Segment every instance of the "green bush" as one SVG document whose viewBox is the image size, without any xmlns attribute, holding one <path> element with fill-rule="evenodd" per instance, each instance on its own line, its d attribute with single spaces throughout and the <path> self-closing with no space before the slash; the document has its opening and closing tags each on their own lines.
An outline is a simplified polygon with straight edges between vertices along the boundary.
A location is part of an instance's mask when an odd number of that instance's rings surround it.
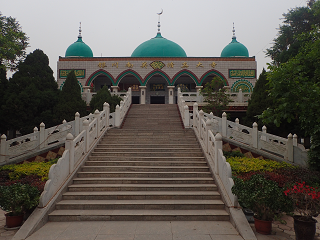
<svg viewBox="0 0 320 240">
<path fill-rule="evenodd" d="M 42 178 L 40 179 L 45 182 L 48 178 L 49 171 L 51 166 L 52 165 L 56 163 L 58 159 L 53 159 L 47 162 L 32 162 L 20 164 L 15 164 L 2 166 L 0 167 L 0 171 L 10 171 L 8 175 L 9 175 L 10 180 L 18 180 L 30 175 L 35 175 Z"/>
<path fill-rule="evenodd" d="M 239 151 L 223 151 L 223 153 L 226 158 L 237 157 L 245 157 L 245 155 Z"/>
<path fill-rule="evenodd" d="M 292 168 L 296 168 L 296 167 L 292 165 L 285 162 L 278 162 L 273 160 L 265 159 L 250 158 L 244 157 L 231 157 L 226 159 L 229 163 L 231 167 L 233 174 L 245 173 L 255 171 L 263 171 L 261 172 L 268 171 L 274 171 L 275 169 Z"/>
<path fill-rule="evenodd" d="M 17 183 L 12 185 L 6 186 L 0 186 L 0 206 L 4 211 L 11 212 L 12 215 L 15 216 L 23 214 L 26 211 L 38 205 L 39 201 L 40 194 L 37 188 L 35 187 L 31 187 L 30 185 Z"/>
<path fill-rule="evenodd" d="M 251 209 L 255 214 L 257 219 L 268 221 L 273 220 L 276 215 L 283 212 L 293 212 L 292 202 L 289 198 L 285 196 L 284 192 L 284 188 L 280 188 L 277 183 L 271 180 L 267 180 L 264 176 L 259 174 L 254 174 L 256 175 L 252 175 L 250 179 L 245 181 L 239 178 L 235 177 L 234 180 L 234 185 L 232 188 L 232 192 L 236 195 L 241 206 L 247 208 Z"/>
</svg>

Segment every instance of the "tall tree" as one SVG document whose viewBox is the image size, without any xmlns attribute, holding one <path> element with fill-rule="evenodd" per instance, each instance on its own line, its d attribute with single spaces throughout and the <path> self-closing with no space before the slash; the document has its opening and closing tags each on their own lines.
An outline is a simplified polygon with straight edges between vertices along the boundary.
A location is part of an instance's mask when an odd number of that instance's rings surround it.
<svg viewBox="0 0 320 240">
<path fill-rule="evenodd" d="M 59 122 L 64 121 L 62 120 L 70 121 L 74 120 L 76 111 L 80 113 L 80 116 L 84 116 L 87 114 L 86 109 L 86 103 L 83 99 L 82 101 L 81 93 L 81 89 L 79 85 L 78 81 L 73 70 L 68 75 L 62 89 L 57 106 L 55 108 L 56 120 Z"/>
<path fill-rule="evenodd" d="M 273 100 L 273 106 L 264 111 L 262 115 L 265 122 L 272 122 L 278 126 L 283 122 L 291 122 L 296 119 L 299 125 L 308 135 L 312 137 L 312 144 L 310 154 L 310 166 L 320 170 L 320 82 L 320 28 L 316 26 L 313 31 L 307 32 L 300 35 L 298 40 L 305 43 L 299 50 L 297 55 L 286 62 L 277 66 L 269 66 L 270 72 L 268 75 L 268 79 L 270 87 L 270 95 Z"/>
<path fill-rule="evenodd" d="M 205 112 L 209 113 L 211 112 L 215 115 L 220 117 L 222 113 L 227 107 L 227 106 L 230 101 L 229 96 L 230 95 L 226 94 L 226 89 L 222 87 L 224 87 L 223 81 L 218 77 L 214 77 L 210 82 L 206 83 L 205 87 L 201 90 L 201 93 L 204 97 L 204 101 L 208 103 L 207 105 L 202 108 Z"/>
<path fill-rule="evenodd" d="M 24 58 L 26 54 L 25 50 L 28 46 L 28 38 L 15 18 L 3 16 L 0 11 L 0 33 L 1 31 L 0 38 L 0 68 L 8 68 L 12 70 L 16 69 L 19 62 Z"/>
<path fill-rule="evenodd" d="M 115 110 L 116 105 L 120 105 L 120 101 L 123 100 L 118 96 L 116 95 L 112 96 L 107 86 L 103 86 L 97 93 L 98 94 L 94 95 L 90 102 L 90 107 L 92 111 L 95 111 L 97 109 L 100 111 L 104 110 L 103 109 L 103 105 L 105 102 L 109 103 L 110 107 L 110 112 L 114 112 Z"/>
<path fill-rule="evenodd" d="M 320 2 L 313 0 L 305 7 L 299 7 L 289 10 L 289 12 L 283 14 L 284 19 L 283 24 L 279 27 L 278 37 L 274 39 L 274 43 L 272 47 L 267 50 L 267 56 L 270 56 L 273 61 L 272 64 L 279 66 L 280 63 L 284 63 L 297 54 L 300 48 L 304 43 L 298 38 L 299 34 L 310 31 L 312 30 L 312 26 L 320 24 Z"/>
<path fill-rule="evenodd" d="M 4 95 L 4 101 L 0 103 L 0 108 L 3 115 L 1 120 L 2 124 L 7 129 L 19 130 L 23 134 L 32 132 L 33 128 L 43 122 L 49 127 L 54 125 L 54 118 L 53 107 L 58 103 L 59 92 L 57 84 L 53 76 L 53 72 L 49 65 L 49 60 L 42 50 L 37 49 L 26 57 L 25 61 L 20 63 L 18 66 L 18 70 L 13 76 L 8 83 L 8 86 Z"/>
</svg>

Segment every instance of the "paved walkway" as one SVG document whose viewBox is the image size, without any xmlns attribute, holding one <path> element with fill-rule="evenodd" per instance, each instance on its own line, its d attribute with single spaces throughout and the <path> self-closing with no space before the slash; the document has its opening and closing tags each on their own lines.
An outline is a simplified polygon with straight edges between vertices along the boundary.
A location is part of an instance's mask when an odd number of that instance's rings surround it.
<svg viewBox="0 0 320 240">
<path fill-rule="evenodd" d="M 241 240 L 241 238 L 230 223 L 225 221 L 216 222 L 204 221 L 200 222 L 188 221 L 163 221 L 151 222 L 138 221 L 134 222 L 110 221 L 98 222 L 93 221 L 89 222 L 49 222 L 42 228 L 27 239 L 28 240 L 105 240 Z M 281 219 L 286 220 L 286 224 L 278 221 L 274 222 L 272 235 L 262 235 L 255 232 L 254 224 L 251 225 L 256 235 L 258 240 L 286 240 L 295 239 L 293 227 L 293 220 L 290 216 L 285 216 Z M 4 228 L 5 222 L 4 212 L 0 209 L 0 240 L 11 240 L 17 230 L 13 230 L 9 231 Z M 317 231 L 315 240 L 320 240 L 320 217 L 318 217 Z"/>
</svg>

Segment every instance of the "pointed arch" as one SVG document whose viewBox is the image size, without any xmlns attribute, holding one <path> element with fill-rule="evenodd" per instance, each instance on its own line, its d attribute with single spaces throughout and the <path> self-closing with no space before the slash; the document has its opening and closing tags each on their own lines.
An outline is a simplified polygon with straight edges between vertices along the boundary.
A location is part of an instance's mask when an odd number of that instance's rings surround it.
<svg viewBox="0 0 320 240">
<path fill-rule="evenodd" d="M 118 85 L 122 78 L 123 78 L 127 75 L 132 75 L 136 77 L 142 86 L 143 84 L 143 79 L 136 71 L 129 69 L 130 70 L 126 70 L 121 73 L 116 77 L 116 81 L 115 82 L 116 86 Z"/>
<path fill-rule="evenodd" d="M 145 77 L 143 84 L 143 86 L 145 86 L 150 78 L 154 76 L 155 75 L 161 75 L 167 82 L 169 86 L 172 85 L 172 81 L 168 75 L 164 72 L 158 69 L 156 69 L 152 71 Z"/>
<path fill-rule="evenodd" d="M 85 86 L 92 86 L 93 82 L 94 79 L 101 74 L 105 75 L 106 76 L 110 79 L 114 86 L 115 84 L 115 80 L 111 74 L 111 73 L 108 72 L 104 70 L 100 69 L 96 71 L 90 75 L 85 84 Z"/>
<path fill-rule="evenodd" d="M 172 81 L 172 85 L 174 85 L 174 84 L 179 77 L 183 75 L 187 75 L 194 80 L 194 81 L 197 86 L 199 82 L 200 82 L 197 76 L 192 72 L 189 70 L 186 69 L 182 70 L 175 74 Z"/>
<path fill-rule="evenodd" d="M 206 79 L 209 75 L 213 74 L 217 76 L 223 81 L 225 86 L 229 86 L 229 84 L 225 76 L 220 72 L 216 70 L 210 70 L 208 71 L 202 75 L 198 84 L 198 86 L 201 86 L 205 78 Z"/>
</svg>

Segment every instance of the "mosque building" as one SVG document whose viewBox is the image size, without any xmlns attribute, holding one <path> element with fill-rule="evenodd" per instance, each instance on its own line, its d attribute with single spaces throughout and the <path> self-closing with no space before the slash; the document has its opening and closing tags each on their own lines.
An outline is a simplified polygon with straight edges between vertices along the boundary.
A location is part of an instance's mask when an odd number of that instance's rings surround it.
<svg viewBox="0 0 320 240">
<path fill-rule="evenodd" d="M 161 35 L 160 28 L 160 19 L 158 25 L 158 31 L 155 37 L 142 43 L 134 49 L 130 57 L 94 57 L 91 48 L 83 42 L 81 32 L 81 26 L 80 25 L 78 40 L 69 46 L 66 51 L 64 57 L 60 56 L 57 65 L 58 86 L 61 90 L 68 74 L 72 70 L 74 70 L 80 86 L 83 93 L 88 92 L 95 93 L 106 84 L 113 92 L 126 91 L 130 86 L 132 90 L 132 103 L 149 104 L 176 104 L 177 88 L 180 87 L 182 91 L 195 92 L 199 92 L 202 87 L 216 76 L 223 80 L 225 86 L 232 92 L 238 92 L 240 88 L 245 92 L 252 92 L 256 80 L 257 64 L 254 56 L 250 58 L 248 50 L 244 45 L 237 41 L 234 28 L 233 31 L 232 41 L 222 50 L 220 57 L 188 57 L 184 49 L 176 43 L 165 38 Z"/>
</svg>

